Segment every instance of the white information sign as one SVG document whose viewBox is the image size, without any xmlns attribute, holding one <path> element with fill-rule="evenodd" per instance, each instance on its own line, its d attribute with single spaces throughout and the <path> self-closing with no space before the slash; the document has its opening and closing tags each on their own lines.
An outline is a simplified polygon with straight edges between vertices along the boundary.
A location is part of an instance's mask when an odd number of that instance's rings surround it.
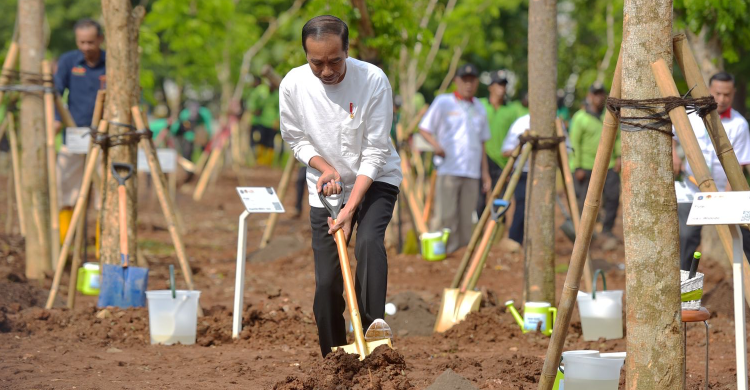
<svg viewBox="0 0 750 390">
<path fill-rule="evenodd" d="M 695 194 L 693 204 L 687 221 L 687 225 L 728 225 L 745 224 L 750 223 L 750 192 L 728 191 L 730 192 L 700 192 Z"/>
<path fill-rule="evenodd" d="M 174 149 L 166 148 L 159 148 L 157 151 L 157 157 L 163 173 L 174 173 L 176 168 L 177 160 L 177 154 Z M 144 150 L 139 148 L 137 157 L 138 161 L 138 170 L 144 172 L 150 172 L 150 168 L 148 164 Z"/>
<path fill-rule="evenodd" d="M 69 153 L 76 154 L 87 154 L 88 152 L 90 140 L 90 128 L 82 127 L 67 127 L 65 133 L 65 145 Z"/>
<path fill-rule="evenodd" d="M 285 213 L 284 208 L 275 191 L 272 187 L 237 187 L 237 191 L 246 209 L 250 213 Z"/>
<path fill-rule="evenodd" d="M 675 186 L 677 201 L 679 203 L 692 203 L 694 198 L 692 193 L 685 182 L 681 181 L 675 181 Z"/>
</svg>

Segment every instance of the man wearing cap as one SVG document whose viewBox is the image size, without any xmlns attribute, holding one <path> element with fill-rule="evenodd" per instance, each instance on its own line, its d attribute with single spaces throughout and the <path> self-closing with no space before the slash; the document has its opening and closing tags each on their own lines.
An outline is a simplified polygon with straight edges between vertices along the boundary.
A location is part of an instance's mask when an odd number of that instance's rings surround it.
<svg viewBox="0 0 750 390">
<path fill-rule="evenodd" d="M 569 135 L 572 150 L 570 154 L 570 168 L 574 176 L 574 186 L 578 202 L 579 210 L 583 210 L 583 205 L 589 185 L 597 149 L 602 133 L 604 107 L 606 100 L 606 91 L 602 83 L 596 82 L 589 89 L 584 106 L 574 114 L 571 120 Z M 619 132 L 611 158 L 602 194 L 604 216 L 602 224 L 602 250 L 614 250 L 618 243 L 618 239 L 612 233 L 619 205 L 620 191 L 621 184 L 619 175 L 621 150 Z"/>
<path fill-rule="evenodd" d="M 491 180 L 491 186 L 495 186 L 508 160 L 502 153 L 502 145 L 509 130 L 514 121 L 522 115 L 516 105 L 510 103 L 507 98 L 506 89 L 508 81 L 504 70 L 498 70 L 490 73 L 489 97 L 479 99 L 483 105 L 487 114 L 487 119 L 490 130 L 490 138 L 485 145 L 489 173 Z M 480 192 L 479 199 L 477 206 L 477 214 L 481 215 L 486 204 L 485 192 Z"/>
<path fill-rule="evenodd" d="M 344 314 L 345 308 L 343 280 L 336 244 L 332 235 L 341 228 L 348 238 L 355 223 L 358 231 L 354 251 L 357 262 L 355 277 L 355 292 L 364 330 L 375 320 L 384 317 L 388 266 L 384 239 L 397 199 L 401 180 L 400 159 L 389 137 L 393 114 L 392 89 L 386 74 L 374 65 L 348 57 L 348 26 L 336 16 L 324 15 L 309 20 L 302 29 L 302 44 L 308 64 L 292 69 L 280 84 L 280 128 L 283 139 L 288 142 L 296 158 L 307 166 L 306 174 L 308 186 L 316 285 L 313 307 L 322 355 L 327 355 L 333 347 L 347 344 Z M 334 222 L 320 200 L 319 192 L 326 196 L 341 193 L 343 184 L 345 191 L 342 208 Z"/>
<path fill-rule="evenodd" d="M 492 187 L 484 145 L 491 138 L 484 105 L 474 98 L 479 84 L 479 71 L 474 64 L 466 64 L 459 67 L 454 80 L 456 87 L 455 92 L 437 96 L 421 121 L 419 127 L 422 136 L 435 149 L 437 172 L 437 178 L 435 196 L 435 210 L 430 225 L 431 230 L 436 231 L 448 227 L 451 231 L 446 251 L 450 253 L 469 243 L 472 230 L 472 216 L 476 206 L 481 182 L 482 191 L 487 192 Z"/>
<path fill-rule="evenodd" d="M 731 107 L 736 90 L 735 78 L 727 72 L 719 72 L 711 77 L 709 81 L 709 91 L 717 103 L 717 109 L 723 126 L 739 163 L 744 169 L 750 171 L 750 132 L 747 120 L 738 112 Z M 703 120 L 695 113 L 690 113 L 689 120 L 718 191 L 730 190 L 727 177 L 722 165 L 718 158 Z M 680 227 L 680 255 L 681 269 L 689 271 L 693 255 L 701 242 L 701 236 L 702 226 L 687 226 L 687 221 L 691 207 L 691 203 L 678 203 L 678 212 Z M 684 173 L 685 181 L 688 188 L 693 194 L 700 191 L 696 184 L 693 170 L 686 162 L 682 162 L 676 152 L 676 144 L 679 140 L 675 136 L 673 143 L 673 155 L 675 174 L 679 174 L 681 169 Z M 740 228 L 743 238 L 743 251 L 750 262 L 750 232 L 746 229 Z"/>
</svg>

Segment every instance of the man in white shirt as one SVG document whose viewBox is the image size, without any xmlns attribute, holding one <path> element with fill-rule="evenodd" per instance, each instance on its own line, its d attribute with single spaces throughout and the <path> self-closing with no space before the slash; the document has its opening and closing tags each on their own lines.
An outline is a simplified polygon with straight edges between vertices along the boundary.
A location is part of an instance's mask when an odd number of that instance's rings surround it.
<svg viewBox="0 0 750 390">
<path fill-rule="evenodd" d="M 739 164 L 750 171 L 750 131 L 747 121 L 735 110 L 731 108 L 736 89 L 734 78 L 730 73 L 720 72 L 711 77 L 709 84 L 709 91 L 717 103 L 717 109 L 724 129 L 737 157 Z M 728 179 L 716 153 L 707 130 L 703 121 L 696 113 L 689 115 L 691 125 L 718 191 L 728 190 Z M 680 249 L 681 269 L 689 270 L 693 255 L 701 241 L 701 226 L 687 226 L 686 222 L 691 208 L 691 203 L 681 203 L 677 205 L 680 225 Z M 689 189 L 693 194 L 699 191 L 698 187 L 693 183 L 694 177 L 693 171 L 687 162 L 680 161 L 673 146 L 673 156 L 676 174 L 682 169 Z M 745 228 L 741 229 L 743 237 L 743 247 L 746 255 L 750 260 L 750 233 Z M 677 141 L 675 137 L 675 147 Z"/>
<path fill-rule="evenodd" d="M 387 259 L 384 243 L 385 231 L 393 212 L 401 181 L 400 160 L 389 137 L 392 119 L 392 90 L 386 75 L 376 66 L 348 57 L 348 27 L 341 19 L 326 14 L 309 20 L 302 29 L 302 44 L 308 63 L 290 71 L 280 85 L 280 128 L 283 139 L 290 144 L 296 158 L 307 166 L 307 176 L 315 267 L 316 287 L 313 308 L 317 324 L 322 355 L 326 356 L 333 347 L 347 344 L 344 318 L 343 279 L 339 263 L 337 248 L 332 234 L 341 228 L 349 238 L 353 223 L 357 223 L 355 288 L 364 330 L 376 319 L 384 317 L 387 282 Z M 345 190 L 344 204 L 335 224 L 317 196 L 321 192 L 328 196 L 340 193 L 342 183 Z"/>
<path fill-rule="evenodd" d="M 471 64 L 467 64 L 460 66 L 454 79 L 456 92 L 437 96 L 419 124 L 420 133 L 426 141 L 434 147 L 436 157 L 437 175 L 434 212 L 429 229 L 436 231 L 446 228 L 451 229 L 451 234 L 445 252 L 450 253 L 469 243 L 473 227 L 472 216 L 477 204 L 481 179 L 483 193 L 490 190 L 491 182 L 484 144 L 491 137 L 484 106 L 475 96 L 479 84 L 477 67 Z"/>
<path fill-rule="evenodd" d="M 524 232 L 525 210 L 525 202 L 527 182 L 527 176 L 529 169 L 529 164 L 528 160 L 522 168 L 522 172 L 514 192 L 515 209 L 508 235 L 508 237 L 519 244 L 523 244 Z M 526 114 L 515 121 L 512 125 L 502 145 L 502 151 L 504 156 L 509 157 L 515 149 L 520 143 L 519 137 L 530 128 L 530 115 Z M 518 169 L 518 161 L 516 161 L 514 169 Z"/>
</svg>

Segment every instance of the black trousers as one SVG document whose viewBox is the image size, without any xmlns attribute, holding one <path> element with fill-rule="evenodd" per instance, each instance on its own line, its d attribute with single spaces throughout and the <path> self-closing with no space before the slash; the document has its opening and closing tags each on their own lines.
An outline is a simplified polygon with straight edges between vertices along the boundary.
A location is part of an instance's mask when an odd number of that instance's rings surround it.
<svg viewBox="0 0 750 390">
<path fill-rule="evenodd" d="M 303 165 L 298 170 L 298 174 L 296 182 L 295 181 L 296 191 L 295 206 L 298 211 L 302 211 L 303 199 L 307 192 L 307 188 L 306 171 L 307 167 Z M 292 155 L 288 158 L 294 158 Z"/>
<path fill-rule="evenodd" d="M 399 191 L 398 187 L 383 182 L 373 182 L 353 217 L 353 225 L 356 224 L 355 257 L 358 265 L 354 274 L 357 302 L 362 320 L 365 331 L 373 321 L 384 316 L 387 285 L 388 264 L 384 241 L 386 228 L 391 219 Z M 346 308 L 346 303 L 343 297 L 344 288 L 337 247 L 332 235 L 328 234 L 327 219 L 329 215 L 326 209 L 311 207 L 310 216 L 312 231 L 312 246 L 314 254 L 316 286 L 313 309 L 317 324 L 321 352 L 324 357 L 331 352 L 332 347 L 346 345 L 346 326 L 343 314 Z"/>
<path fill-rule="evenodd" d="M 526 172 L 522 172 L 514 192 L 515 209 L 512 222 L 509 230 L 508 237 L 520 244 L 523 245 L 525 224 L 526 191 L 527 189 L 527 179 L 528 173 Z M 518 167 L 515 169 L 522 169 L 522 167 Z"/>
<path fill-rule="evenodd" d="M 604 217 L 602 221 L 602 232 L 606 233 L 611 232 L 616 220 L 617 212 L 619 206 L 621 187 L 621 180 L 619 174 L 612 169 L 608 169 L 603 189 L 602 198 Z M 583 206 L 586 196 L 591 178 L 592 170 L 584 170 L 585 176 L 583 181 L 574 180 L 574 186 L 580 213 L 583 211 Z"/>
<path fill-rule="evenodd" d="M 487 156 L 489 175 L 490 175 L 492 188 L 494 188 L 502 173 L 503 169 L 493 160 Z M 483 212 L 486 205 L 486 196 L 489 195 L 482 192 L 482 182 L 481 179 L 479 184 L 480 188 L 478 199 L 477 208 L 477 216 L 480 217 Z M 490 188 L 490 193 L 492 190 Z"/>
<path fill-rule="evenodd" d="M 686 203 L 679 203 L 678 208 L 680 243 L 680 266 L 682 270 L 689 270 L 691 265 L 694 253 L 697 249 L 701 242 L 701 236 L 702 226 L 689 226 L 686 224 L 692 204 Z M 743 252 L 750 263 L 750 231 L 740 227 L 741 236 L 742 234 Z"/>
</svg>

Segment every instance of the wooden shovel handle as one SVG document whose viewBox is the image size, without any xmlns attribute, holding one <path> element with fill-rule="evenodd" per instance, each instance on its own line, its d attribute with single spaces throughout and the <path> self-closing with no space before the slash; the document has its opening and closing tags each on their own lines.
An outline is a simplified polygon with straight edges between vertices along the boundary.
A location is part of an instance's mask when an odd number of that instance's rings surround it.
<svg viewBox="0 0 750 390">
<path fill-rule="evenodd" d="M 497 223 L 494 219 L 490 219 L 485 227 L 480 244 L 474 252 L 468 269 L 464 275 L 460 288 L 460 292 L 465 293 L 474 274 L 477 270 L 478 266 L 481 261 L 482 255 L 494 236 L 493 232 L 497 224 Z"/>
<path fill-rule="evenodd" d="M 344 284 L 347 304 L 350 312 L 352 326 L 354 331 L 355 343 L 362 359 L 367 353 L 363 329 L 356 296 L 347 250 L 346 238 L 343 229 L 338 229 L 334 236 L 337 247 Z"/>
</svg>

